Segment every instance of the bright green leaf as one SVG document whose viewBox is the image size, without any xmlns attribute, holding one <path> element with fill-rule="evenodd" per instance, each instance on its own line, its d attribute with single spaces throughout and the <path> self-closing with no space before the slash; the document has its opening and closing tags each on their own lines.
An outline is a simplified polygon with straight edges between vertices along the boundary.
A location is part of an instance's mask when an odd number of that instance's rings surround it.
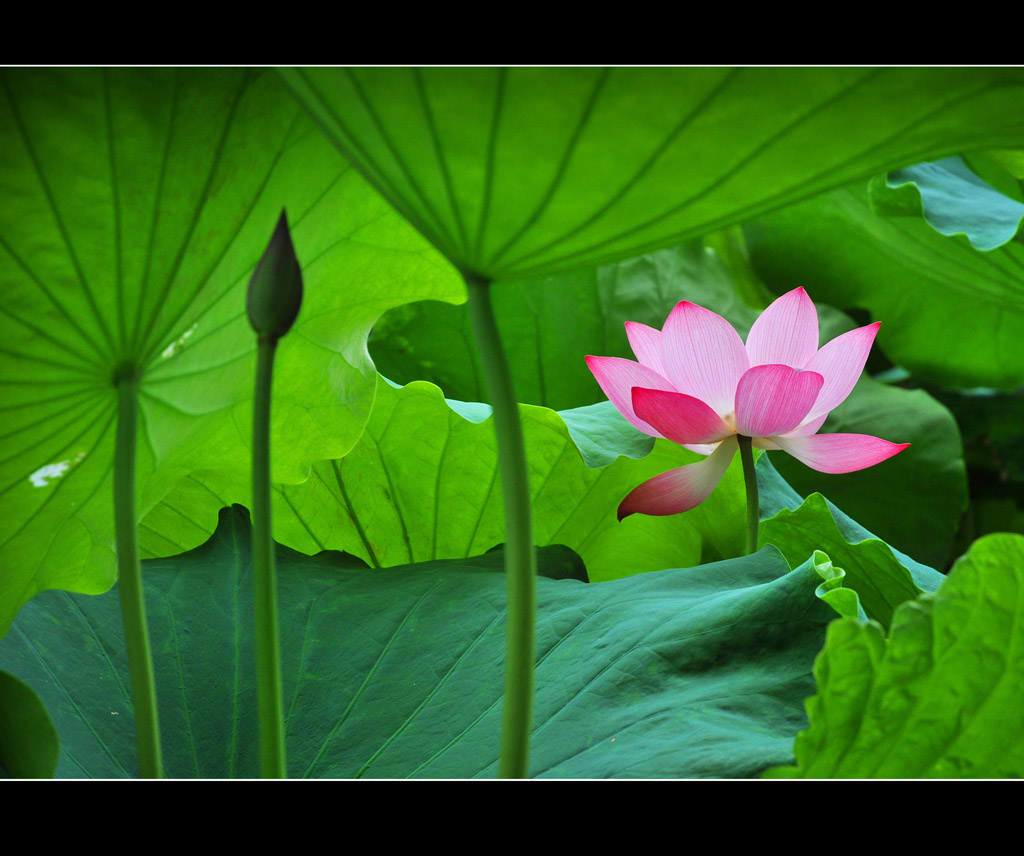
<svg viewBox="0 0 1024 856">
<path fill-rule="evenodd" d="M 844 586 L 846 575 L 845 570 L 835 566 L 827 555 L 819 550 L 815 550 L 811 559 L 815 572 L 824 580 L 815 591 L 815 595 L 831 606 L 840 616 L 854 618 L 863 623 L 867 622 L 869 619 L 860 601 L 857 591 Z"/>
<path fill-rule="evenodd" d="M 984 153 L 987 158 L 996 164 L 1005 172 L 1017 179 L 1024 179 L 1024 150 L 1020 149 L 1013 150 L 999 149 L 993 149 Z"/>
<path fill-rule="evenodd" d="M 551 277 L 494 282 L 490 292 L 520 402 L 564 410 L 592 404 L 606 399 L 583 360 L 588 355 L 635 358 L 629 346 L 623 322 L 638 321 L 661 329 L 672 307 L 684 298 L 708 306 L 745 331 L 758 315 L 740 300 L 720 259 L 697 242 L 604 266 Z M 462 308 L 427 302 L 396 308 L 385 315 L 373 331 L 369 349 L 380 373 L 397 381 L 429 380 L 442 388 L 448 398 L 482 402 L 487 397 L 467 315 Z"/>
<path fill-rule="evenodd" d="M 459 559 L 480 554 L 505 541 L 493 425 L 479 411 L 472 422 L 453 410 L 434 385 L 416 382 L 398 390 L 382 382 L 366 432 L 344 460 L 317 463 L 307 483 L 279 486 L 274 505 L 275 538 L 291 547 L 311 554 L 326 549 L 347 551 L 375 565 L 388 566 L 439 559 Z M 743 550 L 745 502 L 741 467 L 738 456 L 710 499 L 686 515 L 668 517 L 632 516 L 619 523 L 615 514 L 620 501 L 637 485 L 661 472 L 700 460 L 700 456 L 662 439 L 654 443 L 654 450 L 639 460 L 621 456 L 604 468 L 589 467 L 559 412 L 521 405 L 530 476 L 536 543 L 567 545 L 583 557 L 592 581 L 736 556 Z M 200 473 L 182 482 L 144 523 L 167 538 L 187 526 L 193 527 L 185 542 L 206 525 L 189 523 L 200 514 L 215 518 L 217 508 L 234 500 L 244 487 L 215 494 Z M 613 455 L 579 439 L 591 457 L 606 460 Z M 577 437 L 588 426 L 576 421 Z"/>
<path fill-rule="evenodd" d="M 5 69 L 0 77 L 0 294 L 0 437 L 0 563 L 0 634 L 23 602 L 47 587 L 99 593 L 114 584 L 111 468 L 117 400 L 111 375 L 127 361 L 141 372 L 139 487 L 142 514 L 161 500 L 175 482 L 197 468 L 233 475 L 248 473 L 255 338 L 245 318 L 246 285 L 284 207 L 308 287 L 302 314 L 277 357 L 274 409 L 275 479 L 300 482 L 314 461 L 343 455 L 358 438 L 371 407 L 376 377 L 364 346 L 367 333 L 383 310 L 412 299 L 462 300 L 465 294 L 455 271 L 380 199 L 319 134 L 273 72 L 238 69 L 74 69 Z M 151 555 L 167 545 L 143 533 L 143 546 Z M 209 519 L 190 545 L 201 543 L 213 528 Z"/>
<path fill-rule="evenodd" d="M 771 214 L 745 225 L 752 259 L 757 271 L 774 290 L 782 294 L 798 283 L 805 286 L 814 300 L 827 302 L 841 309 L 865 308 L 873 319 L 882 321 L 876 344 L 893 361 L 919 378 L 954 388 L 988 386 L 1011 391 L 1024 383 L 1024 244 L 1014 241 L 985 254 L 972 249 L 965 241 L 943 237 L 922 220 L 879 217 L 870 210 L 864 184 L 847 187 Z"/>
<path fill-rule="evenodd" d="M 475 68 L 326 68 L 282 69 L 282 76 L 328 135 L 375 186 L 456 265 L 491 279 L 541 275 L 626 258 L 693 238 L 855 179 L 902 165 L 982 147 L 1016 147 L 1024 141 L 1024 117 L 1018 107 L 1024 90 L 1024 70 L 1008 68 Z"/>
<path fill-rule="evenodd" d="M 530 774 L 536 777 L 742 777 L 791 760 L 792 737 L 806 724 L 802 702 L 812 690 L 811 666 L 832 611 L 811 593 L 820 580 L 808 562 L 792 572 L 777 551 L 768 548 L 752 556 L 699 567 L 645 574 L 600 584 L 538 578 L 537 669 Z M 293 777 L 494 777 L 496 770 L 501 714 L 505 587 L 500 551 L 472 559 L 370 571 L 338 553 L 309 557 L 281 548 L 278 566 L 289 771 Z M 167 774 L 178 777 L 254 777 L 258 770 L 250 606 L 249 528 L 244 510 L 225 510 L 219 530 L 206 545 L 186 555 L 144 563 Z M 134 769 L 132 720 L 116 596 L 89 597 L 49 591 L 24 608 L 12 633 L 0 643 L 0 665 L 21 670 L 48 702 L 63 742 L 60 776 L 121 778 Z M 551 548 L 541 548 L 538 562 L 546 566 Z"/>
<path fill-rule="evenodd" d="M 814 668 L 819 693 L 807 702 L 812 727 L 798 736 L 794 749 L 798 765 L 770 771 L 772 776 L 819 778 L 1019 778 L 1024 775 L 1024 614 L 1024 536 L 1001 534 L 980 538 L 954 568 L 940 590 L 898 608 L 887 640 L 877 626 L 845 618 L 829 626 L 826 645 Z"/>
</svg>

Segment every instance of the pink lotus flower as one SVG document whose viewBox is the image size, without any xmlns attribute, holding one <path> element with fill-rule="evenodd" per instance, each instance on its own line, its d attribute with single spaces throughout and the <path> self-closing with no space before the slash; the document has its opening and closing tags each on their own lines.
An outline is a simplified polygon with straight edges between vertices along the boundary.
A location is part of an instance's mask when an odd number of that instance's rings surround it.
<svg viewBox="0 0 1024 856">
<path fill-rule="evenodd" d="M 841 335 L 818 349 L 818 313 L 802 286 L 776 299 L 753 323 L 745 345 L 736 330 L 720 315 L 687 301 L 678 303 L 668 317 L 662 331 L 632 321 L 625 324 L 629 342 L 639 362 L 611 357 L 586 357 L 587 364 L 610 401 L 639 430 L 708 456 L 706 460 L 662 473 L 634 489 L 619 506 L 619 520 L 631 514 L 666 515 L 688 511 L 703 502 L 718 484 L 738 448 L 737 436 L 749 436 L 755 448 L 785 451 L 813 469 L 828 473 L 848 473 L 878 464 L 909 446 L 861 434 L 816 434 L 829 412 L 847 398 L 860 376 L 880 324 L 876 322 Z"/>
</svg>

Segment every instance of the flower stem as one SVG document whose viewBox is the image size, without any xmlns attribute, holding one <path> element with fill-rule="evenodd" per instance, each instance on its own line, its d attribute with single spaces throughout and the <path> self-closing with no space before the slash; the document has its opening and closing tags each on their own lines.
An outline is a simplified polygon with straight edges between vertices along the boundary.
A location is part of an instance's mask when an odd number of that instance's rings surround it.
<svg viewBox="0 0 1024 856">
<path fill-rule="evenodd" d="M 759 511 L 759 502 L 758 489 L 752 447 L 752 438 L 739 435 L 738 440 L 743 469 L 746 490 L 747 508 L 747 531 L 746 556 L 756 552 L 758 547 Z"/>
<path fill-rule="evenodd" d="M 473 329 L 493 410 L 504 504 L 506 532 L 505 556 L 508 608 L 504 706 L 498 775 L 502 778 L 524 778 L 528 775 L 529 737 L 532 722 L 535 614 L 536 610 L 536 559 L 533 543 L 531 501 L 524 441 L 512 379 L 497 327 L 490 298 L 490 281 L 467 273 L 468 305 Z"/>
<path fill-rule="evenodd" d="M 128 662 L 140 774 L 143 778 L 163 778 L 155 682 L 148 634 L 142 578 L 137 539 L 137 513 L 135 487 L 138 377 L 134 365 L 118 368 L 114 377 L 118 398 L 118 415 L 115 446 L 114 477 L 115 536 L 121 608 Z"/>
<path fill-rule="evenodd" d="M 270 440 L 270 418 L 273 363 L 278 337 L 261 335 L 258 339 L 254 416 L 253 451 L 253 507 L 252 552 L 254 583 L 254 614 L 256 637 L 257 692 L 261 769 L 262 778 L 286 778 L 282 679 L 280 665 L 280 650 L 276 576 L 271 507 Z"/>
</svg>

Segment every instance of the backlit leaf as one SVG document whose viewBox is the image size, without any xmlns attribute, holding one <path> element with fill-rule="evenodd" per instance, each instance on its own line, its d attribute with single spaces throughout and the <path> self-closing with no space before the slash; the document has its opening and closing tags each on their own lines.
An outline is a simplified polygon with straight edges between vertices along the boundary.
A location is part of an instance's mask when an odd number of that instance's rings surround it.
<svg viewBox="0 0 1024 856">
<path fill-rule="evenodd" d="M 273 72 L 238 69 L 72 69 L 5 69 L 0 76 L 0 295 L 0 438 L 0 634 L 22 604 L 42 588 L 100 592 L 114 584 L 111 468 L 117 398 L 112 376 L 127 361 L 141 374 L 138 479 L 142 515 L 160 500 L 177 480 L 196 469 L 233 474 L 248 473 L 255 338 L 245 318 L 245 287 L 284 207 L 308 286 L 303 312 L 277 357 L 274 410 L 275 479 L 300 482 L 314 461 L 343 455 L 356 440 L 370 411 L 376 379 L 364 341 L 377 316 L 391 306 L 423 297 L 461 301 L 464 291 L 453 270 L 359 178 L 308 120 Z M 153 554 L 166 546 L 143 535 L 143 547 Z M 213 526 L 213 519 L 189 546 L 203 542 Z"/>
</svg>

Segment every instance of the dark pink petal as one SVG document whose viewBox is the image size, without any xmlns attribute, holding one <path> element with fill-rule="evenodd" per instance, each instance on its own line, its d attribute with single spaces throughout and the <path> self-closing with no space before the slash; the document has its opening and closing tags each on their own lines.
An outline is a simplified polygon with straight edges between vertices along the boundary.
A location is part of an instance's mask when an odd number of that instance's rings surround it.
<svg viewBox="0 0 1024 856">
<path fill-rule="evenodd" d="M 656 437 L 664 436 L 638 417 L 633 411 L 631 390 L 635 387 L 640 387 L 670 391 L 675 391 L 670 382 L 653 370 L 630 360 L 620 358 L 587 356 L 586 362 L 605 394 L 620 413 L 632 424 L 643 432 Z"/>
<path fill-rule="evenodd" d="M 639 362 L 649 368 L 664 376 L 665 374 L 662 358 L 661 339 L 662 332 L 645 324 L 634 322 L 625 322 L 625 328 L 630 345 Z"/>
<path fill-rule="evenodd" d="M 734 433 L 715 411 L 697 398 L 679 393 L 637 387 L 632 390 L 632 402 L 634 413 L 642 420 L 659 432 L 665 438 L 680 444 L 704 444 L 721 440 Z"/>
<path fill-rule="evenodd" d="M 618 509 L 619 521 L 634 513 L 661 516 L 685 512 L 701 504 L 711 493 L 722 478 L 738 447 L 736 439 L 732 436 L 722 442 L 714 452 L 704 461 L 674 469 L 658 475 L 637 487 L 623 500 Z"/>
<path fill-rule="evenodd" d="M 684 301 L 676 305 L 666 321 L 661 335 L 662 355 L 666 378 L 671 381 L 678 391 L 699 398 L 721 415 L 726 415 L 732 411 L 737 382 L 748 367 L 747 355 L 741 338 L 729 322 L 717 314 L 695 304 Z"/>
<path fill-rule="evenodd" d="M 807 370 L 817 372 L 824 377 L 824 384 L 809 416 L 813 418 L 827 413 L 845 400 L 860 377 L 880 324 L 877 322 L 848 332 L 832 340 L 822 347 L 807 365 Z"/>
<path fill-rule="evenodd" d="M 760 365 L 750 369 L 741 377 L 736 391 L 735 406 L 737 433 L 753 437 L 770 437 L 790 431 L 800 426 L 818 396 L 824 380 L 820 374 L 808 371 L 802 372 L 785 365 Z"/>
<path fill-rule="evenodd" d="M 897 444 L 869 435 L 839 433 L 797 437 L 777 437 L 773 438 L 783 450 L 795 457 L 807 466 L 818 471 L 835 474 L 853 472 L 875 465 L 893 456 L 911 444 Z"/>
<path fill-rule="evenodd" d="M 813 303 L 803 288 L 799 287 L 776 299 L 758 318 L 751 327 L 746 343 L 746 350 L 750 366 L 773 364 L 785 365 L 795 368 L 804 368 L 818 350 L 819 331 L 817 314 Z"/>
</svg>

